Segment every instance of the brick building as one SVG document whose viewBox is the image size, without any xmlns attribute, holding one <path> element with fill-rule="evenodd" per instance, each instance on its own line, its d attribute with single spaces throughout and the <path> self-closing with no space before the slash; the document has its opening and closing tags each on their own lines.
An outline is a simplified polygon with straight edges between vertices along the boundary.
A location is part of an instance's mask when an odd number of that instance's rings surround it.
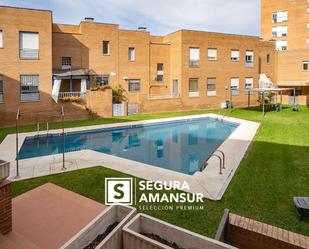
<svg viewBox="0 0 309 249">
<path fill-rule="evenodd" d="M 276 81 L 279 87 L 296 87 L 298 95 L 309 95 L 309 4 L 308 0 L 262 0 L 261 25 L 261 36 L 266 40 L 274 40 L 276 44 L 276 49 L 278 50 L 276 72 L 277 76 Z"/>
<path fill-rule="evenodd" d="M 133 30 L 122 30 L 115 24 L 99 23 L 88 17 L 78 25 L 66 25 L 53 23 L 51 11 L 8 7 L 0 7 L 0 112 L 1 118 L 0 125 L 13 124 L 17 109 L 20 108 L 22 115 L 22 122 L 39 122 L 55 120 L 59 117 L 60 108 L 64 104 L 68 118 L 75 119 L 87 117 L 86 107 L 102 116 L 111 116 L 111 89 L 96 94 L 93 90 L 99 85 L 113 88 L 119 85 L 125 87 L 129 110 L 143 113 L 210 108 L 218 108 L 232 93 L 234 106 L 247 105 L 247 94 L 237 89 L 257 87 L 260 73 L 266 74 L 271 80 L 276 80 L 276 54 L 274 42 L 262 41 L 259 37 L 186 30 L 180 30 L 164 36 L 153 36 L 144 28 Z M 61 100 L 73 97 L 84 97 L 83 103 L 68 103 Z M 251 103 L 256 103 L 256 96 L 252 96 Z"/>
</svg>

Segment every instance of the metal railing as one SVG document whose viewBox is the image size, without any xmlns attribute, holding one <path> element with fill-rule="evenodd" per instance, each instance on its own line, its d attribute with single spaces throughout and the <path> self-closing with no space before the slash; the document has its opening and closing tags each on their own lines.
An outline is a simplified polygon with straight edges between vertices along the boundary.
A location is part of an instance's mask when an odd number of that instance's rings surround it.
<svg viewBox="0 0 309 249">
<path fill-rule="evenodd" d="M 203 164 L 200 169 L 200 173 L 201 172 L 206 168 L 208 164 L 208 160 L 213 157 L 215 157 L 219 159 L 220 166 L 219 170 L 219 174 L 222 175 L 223 172 L 221 171 L 224 169 L 226 169 L 225 164 L 225 154 L 224 152 L 220 150 L 217 150 L 213 152 Z M 218 152 L 222 155 L 220 156 L 217 154 L 214 153 Z"/>
<path fill-rule="evenodd" d="M 59 92 L 59 99 L 63 99 L 69 97 L 84 97 L 85 94 L 82 92 Z"/>
<path fill-rule="evenodd" d="M 39 59 L 39 49 L 20 49 L 20 58 L 23 59 Z"/>
<path fill-rule="evenodd" d="M 17 111 L 16 118 L 16 177 L 14 178 L 18 178 L 20 177 L 19 172 L 19 142 L 18 138 L 19 128 L 19 119 L 21 115 L 20 112 L 19 108 Z"/>
</svg>

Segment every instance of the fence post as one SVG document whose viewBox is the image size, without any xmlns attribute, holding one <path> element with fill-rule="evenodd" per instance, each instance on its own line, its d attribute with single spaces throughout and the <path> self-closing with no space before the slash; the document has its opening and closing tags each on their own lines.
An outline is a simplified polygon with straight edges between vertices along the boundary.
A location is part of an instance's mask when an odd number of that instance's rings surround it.
<svg viewBox="0 0 309 249">
<path fill-rule="evenodd" d="M 19 142 L 18 138 L 19 128 L 18 130 L 19 123 L 18 123 L 20 115 L 20 111 L 18 108 L 16 118 L 16 177 L 14 178 L 18 178 L 20 177 L 19 172 Z"/>
</svg>

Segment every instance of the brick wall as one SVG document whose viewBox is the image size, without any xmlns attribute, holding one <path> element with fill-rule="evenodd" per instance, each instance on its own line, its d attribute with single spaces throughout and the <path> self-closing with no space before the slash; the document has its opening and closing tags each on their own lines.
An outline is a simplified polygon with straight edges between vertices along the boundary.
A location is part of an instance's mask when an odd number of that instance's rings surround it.
<svg viewBox="0 0 309 249">
<path fill-rule="evenodd" d="M 4 235 L 8 233 L 12 230 L 12 205 L 11 186 L 11 182 L 7 180 L 3 180 L 5 181 L 0 182 L 0 233 Z"/>
<path fill-rule="evenodd" d="M 295 249 L 302 248 L 309 248 L 309 237 L 291 232 L 283 229 L 250 219 L 230 213 L 229 215 L 228 236 L 229 243 L 241 249 L 267 249 L 280 248 L 284 249 L 291 248 Z"/>
</svg>

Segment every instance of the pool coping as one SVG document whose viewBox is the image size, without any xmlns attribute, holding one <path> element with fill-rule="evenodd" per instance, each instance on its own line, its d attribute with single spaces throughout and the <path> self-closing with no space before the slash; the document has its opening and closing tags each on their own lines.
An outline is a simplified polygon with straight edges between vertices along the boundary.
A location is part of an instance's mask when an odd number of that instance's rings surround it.
<svg viewBox="0 0 309 249">
<path fill-rule="evenodd" d="M 213 114 L 203 114 L 199 115 L 195 115 L 149 120 L 136 121 L 108 124 L 70 128 L 66 128 L 65 133 L 72 132 L 88 131 L 100 129 L 117 128 L 125 127 L 135 125 L 141 125 L 182 120 L 201 118 L 213 118 L 235 123 L 240 124 L 234 131 L 218 148 L 226 153 L 226 168 L 221 176 L 218 174 L 219 168 L 218 159 L 213 157 L 208 160 L 208 165 L 204 171 L 189 175 L 130 160 L 90 150 L 84 150 L 73 152 L 68 152 L 65 154 L 67 171 L 96 166 L 102 166 L 128 174 L 137 177 L 153 181 L 169 181 L 171 180 L 186 181 L 189 185 L 191 193 L 203 193 L 206 198 L 213 200 L 220 200 L 222 197 L 255 135 L 258 129 L 260 124 L 255 122 L 224 116 Z M 0 145 L 0 149 L 1 159 L 11 163 L 10 178 L 12 180 L 26 179 L 46 175 L 64 172 L 62 169 L 62 154 L 44 156 L 19 160 L 20 179 L 15 179 L 16 171 L 16 167 L 15 156 L 16 158 L 15 145 L 16 137 L 14 133 L 6 137 Z M 26 137 L 37 135 L 37 132 L 19 133 L 19 151 Z M 56 130 L 50 130 L 48 134 L 57 134 L 62 132 L 61 128 Z M 42 131 L 39 135 L 46 134 Z"/>
</svg>

